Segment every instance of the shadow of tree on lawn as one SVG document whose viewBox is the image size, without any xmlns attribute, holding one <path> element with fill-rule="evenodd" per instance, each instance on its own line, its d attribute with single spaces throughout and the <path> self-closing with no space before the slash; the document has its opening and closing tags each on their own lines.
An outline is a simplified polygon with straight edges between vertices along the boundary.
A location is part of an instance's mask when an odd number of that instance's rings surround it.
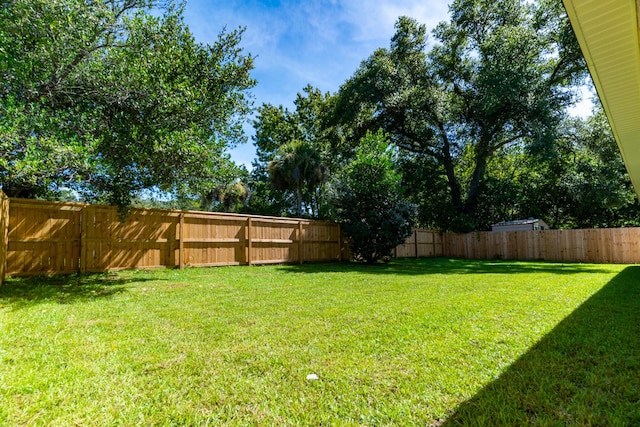
<svg viewBox="0 0 640 427">
<path fill-rule="evenodd" d="M 624 270 L 559 324 L 539 342 L 513 364 L 498 378 L 489 384 L 472 398 L 459 406 L 443 425 L 449 426 L 458 425 L 488 426 L 505 425 L 640 425 L 640 266 L 630 266 Z"/>
<path fill-rule="evenodd" d="M 608 272 L 609 270 L 579 263 L 565 263 L 538 261 L 481 260 L 452 259 L 448 258 L 405 258 L 403 259 L 393 260 L 389 263 L 369 265 L 352 262 L 336 263 L 322 263 L 295 265 L 283 265 L 278 267 L 282 271 L 292 273 L 314 273 L 353 272 L 369 274 L 414 275 L 443 274 L 506 274 L 529 273 L 551 273 L 560 275 L 582 273 L 599 273 Z"/>
<path fill-rule="evenodd" d="M 150 280 L 139 277 L 133 279 L 123 278 L 116 274 L 104 273 L 84 275 L 79 274 L 50 276 L 36 276 L 24 278 L 8 278 L 0 288 L 0 307 L 8 307 L 14 310 L 31 306 L 44 302 L 54 301 L 61 304 L 69 304 L 78 301 L 106 298 L 126 291 L 126 283 Z"/>
</svg>

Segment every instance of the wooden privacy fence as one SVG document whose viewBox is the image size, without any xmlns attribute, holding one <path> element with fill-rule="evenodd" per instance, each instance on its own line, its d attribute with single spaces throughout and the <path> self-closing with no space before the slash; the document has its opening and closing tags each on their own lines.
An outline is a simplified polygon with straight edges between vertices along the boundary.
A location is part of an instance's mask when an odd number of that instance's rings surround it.
<svg viewBox="0 0 640 427">
<path fill-rule="evenodd" d="M 340 260 L 342 251 L 349 252 L 343 248 L 339 224 L 320 221 L 206 212 L 133 209 L 124 221 L 120 221 L 116 207 L 19 199 L 8 199 L 0 190 L 0 284 L 6 275 L 24 275 L 106 271 L 118 269 L 282 263 L 295 263 Z M 640 263 L 640 228 L 618 228 L 612 229 L 556 230 L 503 232 L 478 232 L 465 234 L 443 233 L 431 230 L 415 229 L 405 243 L 395 248 L 394 255 L 399 258 L 440 256 L 473 259 L 506 259 L 606 263 Z"/>
<path fill-rule="evenodd" d="M 442 233 L 433 230 L 421 229 L 414 229 L 412 233 L 407 239 L 404 244 L 398 245 L 394 250 L 394 255 L 396 258 L 417 257 L 426 257 L 443 256 L 443 244 Z"/>
<path fill-rule="evenodd" d="M 397 258 L 441 256 L 454 258 L 481 259 L 545 260 L 554 261 L 601 263 L 640 263 L 640 228 L 611 228 L 609 229 L 586 229 L 502 232 L 477 232 L 464 234 L 446 233 L 423 229 L 415 229 L 404 244 L 397 246 L 393 252 Z"/>
<path fill-rule="evenodd" d="M 612 228 L 604 229 L 549 230 L 539 231 L 493 232 L 480 232 L 464 234 L 447 233 L 443 235 L 443 255 L 447 257 L 474 259 L 502 259 L 537 260 L 600 263 L 640 263 L 640 228 Z"/>
<path fill-rule="evenodd" d="M 341 251 L 340 229 L 338 224 L 320 221 L 204 212 L 133 209 L 124 221 L 120 221 L 116 207 L 19 199 L 8 199 L 8 234 L 5 265 L 7 275 L 23 275 L 105 271 L 119 269 L 167 267 L 240 265 L 245 264 L 289 263 L 339 260 Z"/>
</svg>

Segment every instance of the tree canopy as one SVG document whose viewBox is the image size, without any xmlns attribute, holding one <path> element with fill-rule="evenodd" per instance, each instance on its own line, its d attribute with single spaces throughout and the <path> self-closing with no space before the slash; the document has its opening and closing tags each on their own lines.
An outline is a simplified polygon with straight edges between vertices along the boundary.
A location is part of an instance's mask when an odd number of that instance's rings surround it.
<svg viewBox="0 0 640 427">
<path fill-rule="evenodd" d="M 70 188 L 89 198 L 126 206 L 137 191 L 148 189 L 177 193 L 197 193 L 207 190 L 216 174 L 216 166 L 225 149 L 243 140 L 242 122 L 250 107 L 248 91 L 255 83 L 250 74 L 254 60 L 239 47 L 242 31 L 221 31 L 216 42 L 210 45 L 197 43 L 182 19 L 182 7 L 173 3 L 141 0 L 104 0 L 88 2 L 81 0 L 11 0 L 0 4 L 0 163 L 0 186 L 11 196 L 32 197 Z"/>
<path fill-rule="evenodd" d="M 281 191 L 286 190 L 293 191 L 296 196 L 296 212 L 299 217 L 303 214 L 302 208 L 303 202 L 303 190 L 305 189 L 309 192 L 313 192 L 318 186 L 326 180 L 327 174 L 327 168 L 322 162 L 320 155 L 311 145 L 305 142 L 293 140 L 289 143 L 282 145 L 276 153 L 275 157 L 270 161 L 267 168 L 269 173 L 271 183 L 274 188 Z"/>
<path fill-rule="evenodd" d="M 251 95 L 253 58 L 240 47 L 243 30 L 222 30 L 213 44 L 197 43 L 183 19 L 183 4 L 177 0 L 9 0 L 0 2 L 0 187 L 12 197 L 75 197 L 125 206 L 134 203 L 157 205 L 144 194 L 169 195 L 156 201 L 162 206 L 329 218 L 361 205 L 358 196 L 377 201 L 376 184 L 373 154 L 391 155 L 382 182 L 394 183 L 379 189 L 381 198 L 391 188 L 406 194 L 388 205 L 405 206 L 404 196 L 418 206 L 417 225 L 456 231 L 487 229 L 493 222 L 535 216 L 555 227 L 602 227 L 640 224 L 640 209 L 605 117 L 600 109 L 589 119 L 570 118 L 566 113 L 587 73 L 585 63 L 560 0 L 453 0 L 449 20 L 436 26 L 429 37 L 425 26 L 410 17 L 398 18 L 389 46 L 373 52 L 335 94 L 307 85 L 293 102 L 294 108 L 264 104 L 255 110 L 253 139 L 258 153 L 251 172 L 232 163 L 226 150 L 245 140 L 243 121 L 252 111 Z M 387 153 L 379 147 L 386 142 L 392 148 Z M 373 215 L 381 205 L 367 207 Z"/>
<path fill-rule="evenodd" d="M 257 159 L 253 162 L 252 181 L 252 207 L 256 212 L 274 214 L 301 214 L 300 199 L 307 208 L 307 214 L 314 217 L 326 217 L 326 199 L 321 199 L 318 185 L 303 186 L 300 192 L 289 192 L 287 187 L 281 179 L 272 180 L 275 176 L 268 171 L 271 161 L 284 159 L 283 151 L 291 151 L 293 141 L 309 153 L 314 152 L 323 168 L 322 177 L 319 183 L 325 180 L 328 171 L 341 169 L 344 158 L 334 147 L 341 147 L 340 138 L 327 123 L 335 96 L 308 85 L 296 97 L 293 111 L 283 107 L 265 103 L 257 109 L 257 115 L 254 121 L 255 134 L 253 138 L 257 151 Z M 270 183 L 276 183 L 275 187 Z"/>
<path fill-rule="evenodd" d="M 392 142 L 407 151 L 435 162 L 446 179 L 448 199 L 458 217 L 457 228 L 474 229 L 489 160 L 500 150 L 517 144 L 536 147 L 552 144 L 566 108 L 573 100 L 571 87 L 585 75 L 586 69 L 574 38 L 564 38 L 550 33 L 560 30 L 565 34 L 570 29 L 566 18 L 545 9 L 546 5 L 514 0 L 455 0 L 450 7 L 452 21 L 439 24 L 433 32 L 436 41 L 428 52 L 426 28 L 411 18 L 403 17 L 397 21 L 395 34 L 388 49 L 379 49 L 363 63 L 353 76 L 341 87 L 334 115 L 336 122 L 360 124 L 361 132 L 380 127 L 388 133 Z M 469 173 L 463 176 L 458 169 L 462 159 L 469 165 Z"/>
</svg>

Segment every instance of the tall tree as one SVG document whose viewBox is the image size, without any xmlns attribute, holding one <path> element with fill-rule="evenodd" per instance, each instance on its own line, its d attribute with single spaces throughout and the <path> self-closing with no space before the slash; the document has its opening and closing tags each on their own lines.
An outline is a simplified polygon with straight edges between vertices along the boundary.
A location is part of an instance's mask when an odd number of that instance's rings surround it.
<svg viewBox="0 0 640 427">
<path fill-rule="evenodd" d="M 213 45 L 197 44 L 182 18 L 182 8 L 169 1 L 157 2 L 142 0 L 104 0 L 88 2 L 80 0 L 10 0 L 0 4 L 0 159 L 0 184 L 8 194 L 30 197 L 64 186 L 74 188 L 89 198 L 100 198 L 119 205 L 126 205 L 137 191 L 155 188 L 176 193 L 199 192 L 215 177 L 217 161 L 227 147 L 243 140 L 242 121 L 250 106 L 247 92 L 255 83 L 249 76 L 254 61 L 239 48 L 242 31 L 221 32 Z"/>
<path fill-rule="evenodd" d="M 474 227 L 478 229 L 490 229 L 491 225 L 501 221 L 533 217 L 543 219 L 553 228 L 581 228 L 635 226 L 640 224 L 640 208 L 605 115 L 600 109 L 593 116 L 586 119 L 576 118 L 566 118 L 559 126 L 554 144 L 539 150 L 533 150 L 517 145 L 501 149 L 489 160 L 483 186 L 484 190 L 479 198 Z M 419 222 L 423 226 L 445 229 L 461 228 L 461 224 L 455 224 L 456 217 L 445 193 L 446 181 L 436 164 L 423 156 L 405 154 L 400 161 L 405 185 L 411 189 L 409 196 L 419 207 Z M 463 155 L 457 166 L 457 174 L 464 177 L 470 175 L 472 164 L 468 155 Z"/>
<path fill-rule="evenodd" d="M 614 227 L 638 225 L 640 220 L 640 209 L 631 183 L 604 112 L 600 109 L 594 116 L 587 119 L 574 118 L 563 122 L 557 142 L 550 152 L 537 153 L 526 157 L 521 170 L 528 171 L 528 183 L 522 183 L 521 209 L 529 216 L 543 217 L 552 227 L 575 228 Z"/>
<path fill-rule="evenodd" d="M 321 163 L 329 170 L 337 170 L 345 157 L 338 149 L 344 148 L 339 135 L 326 123 L 335 97 L 328 93 L 323 93 L 319 90 L 308 85 L 299 93 L 294 101 L 294 110 L 269 104 L 264 104 L 258 108 L 258 113 L 254 123 L 255 131 L 254 141 L 257 151 L 257 158 L 253 165 L 252 176 L 252 191 L 251 210 L 260 213 L 277 214 L 298 212 L 298 197 L 292 197 L 293 193 L 289 192 L 275 191 L 269 182 L 268 164 L 276 157 L 281 149 L 294 141 L 303 142 L 320 156 Z M 318 190 L 311 191 L 303 187 L 302 196 L 312 208 L 312 215 L 319 216 L 324 214 L 325 206 L 321 203 Z"/>
<path fill-rule="evenodd" d="M 249 177 L 249 173 L 244 165 L 239 166 L 234 163 L 229 157 L 225 156 L 219 160 L 219 165 L 217 169 L 216 179 L 210 183 L 210 185 L 200 196 L 200 205 L 197 209 L 230 212 L 238 212 L 243 211 L 246 207 L 250 196 L 250 192 L 248 188 Z"/>
<path fill-rule="evenodd" d="M 518 0 L 455 0 L 451 6 L 451 22 L 439 24 L 433 32 L 437 42 L 427 53 L 426 27 L 407 17 L 399 18 L 389 49 L 379 49 L 361 65 L 357 72 L 341 88 L 335 111 L 335 122 L 361 123 L 361 130 L 383 128 L 396 145 L 408 151 L 435 161 L 446 179 L 449 200 L 460 219 L 451 222 L 461 228 L 473 228 L 489 160 L 498 150 L 515 144 L 544 145 L 552 143 L 564 110 L 573 100 L 569 88 L 585 74 L 586 69 L 574 39 L 548 36 L 550 29 L 562 29 L 564 34 L 571 34 L 567 18 L 560 15 L 541 11 L 544 6 Z M 471 173 L 460 176 L 458 165 L 463 157 L 471 164 Z"/>
<path fill-rule="evenodd" d="M 327 168 L 322 162 L 319 153 L 310 144 L 300 141 L 293 141 L 280 147 L 274 158 L 268 164 L 268 169 L 270 177 L 270 181 L 275 189 L 283 191 L 293 191 L 296 197 L 296 211 L 298 216 L 302 216 L 303 212 L 303 189 L 311 192 L 323 182 L 324 182 L 327 176 Z"/>
</svg>

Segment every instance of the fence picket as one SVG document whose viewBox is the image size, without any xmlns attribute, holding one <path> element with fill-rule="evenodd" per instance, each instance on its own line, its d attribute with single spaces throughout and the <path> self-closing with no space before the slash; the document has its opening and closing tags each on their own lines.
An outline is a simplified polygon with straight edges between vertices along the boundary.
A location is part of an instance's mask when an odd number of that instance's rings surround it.
<svg viewBox="0 0 640 427">
<path fill-rule="evenodd" d="M 7 212 L 0 217 L 0 238 L 4 226 L 5 251 L 0 240 L 0 279 L 5 272 L 9 275 L 50 274 L 79 272 L 96 272 L 129 268 L 140 268 L 259 264 L 339 260 L 342 247 L 339 224 L 299 219 L 188 211 L 169 211 L 149 209 L 132 209 L 127 218 L 120 221 L 115 207 L 18 199 L 0 199 L 0 213 Z"/>
</svg>

